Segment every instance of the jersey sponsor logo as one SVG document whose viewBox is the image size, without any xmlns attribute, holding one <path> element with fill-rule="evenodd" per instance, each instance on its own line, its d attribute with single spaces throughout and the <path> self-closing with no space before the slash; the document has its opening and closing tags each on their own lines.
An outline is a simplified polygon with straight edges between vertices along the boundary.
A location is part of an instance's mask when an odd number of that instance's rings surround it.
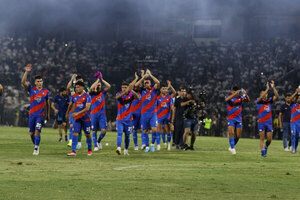
<svg viewBox="0 0 300 200">
<path fill-rule="evenodd" d="M 270 112 L 270 107 L 268 105 L 264 105 L 263 110 L 268 111 L 266 112 Z"/>
<path fill-rule="evenodd" d="M 146 97 L 147 100 L 151 100 L 151 94 L 147 94 Z"/>
</svg>

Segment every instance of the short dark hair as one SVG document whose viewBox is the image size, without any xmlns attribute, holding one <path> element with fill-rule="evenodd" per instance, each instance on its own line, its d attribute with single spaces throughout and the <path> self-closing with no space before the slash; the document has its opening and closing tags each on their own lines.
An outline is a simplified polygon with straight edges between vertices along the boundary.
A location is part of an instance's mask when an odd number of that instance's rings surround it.
<svg viewBox="0 0 300 200">
<path fill-rule="evenodd" d="M 41 79 L 43 78 L 39 75 L 36 75 L 34 78 L 34 80 Z"/>
<path fill-rule="evenodd" d="M 83 79 L 81 75 L 77 75 L 76 78 L 76 80 L 81 79 Z"/>
<path fill-rule="evenodd" d="M 81 81 L 77 81 L 79 82 L 76 82 L 75 86 L 79 85 L 80 86 L 84 87 L 85 86 L 83 82 Z"/>
<path fill-rule="evenodd" d="M 232 90 L 235 91 L 239 90 L 239 87 L 238 86 L 234 86 L 233 85 Z"/>
<path fill-rule="evenodd" d="M 179 91 L 180 90 L 181 91 L 182 90 L 186 90 L 186 88 L 184 87 L 180 87 Z"/>
<path fill-rule="evenodd" d="M 130 84 L 127 82 L 122 82 L 122 87 L 124 85 L 128 86 Z"/>
<path fill-rule="evenodd" d="M 259 90 L 260 93 L 266 90 L 262 88 Z"/>
<path fill-rule="evenodd" d="M 65 88 L 61 88 L 60 87 L 59 92 L 62 92 L 66 90 Z"/>
<path fill-rule="evenodd" d="M 162 83 L 160 86 L 160 88 L 164 87 L 168 87 L 169 86 L 165 83 Z"/>
<path fill-rule="evenodd" d="M 288 97 L 292 95 L 290 93 L 286 93 L 285 96 L 286 97 Z"/>
<path fill-rule="evenodd" d="M 147 80 L 151 81 L 152 80 L 148 77 L 147 76 L 144 80 L 144 81 Z"/>
</svg>

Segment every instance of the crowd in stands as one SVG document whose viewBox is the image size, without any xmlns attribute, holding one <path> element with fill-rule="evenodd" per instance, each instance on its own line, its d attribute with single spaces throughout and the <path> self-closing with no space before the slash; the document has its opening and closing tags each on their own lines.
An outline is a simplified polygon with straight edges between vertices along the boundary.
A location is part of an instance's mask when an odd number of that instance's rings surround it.
<svg viewBox="0 0 300 200">
<path fill-rule="evenodd" d="M 254 137 L 258 134 L 255 132 L 257 111 L 255 100 L 259 94 L 259 89 L 264 88 L 267 80 L 274 80 L 280 95 L 280 100 L 273 105 L 275 117 L 284 101 L 283 95 L 287 92 L 293 92 L 299 81 L 300 55 L 300 41 L 279 38 L 271 40 L 251 42 L 231 42 L 204 44 L 197 44 L 191 40 L 168 40 L 164 39 L 137 41 L 129 40 L 104 42 L 82 41 L 62 41 L 54 38 L 30 40 L 23 38 L 1 37 L 0 42 L 0 82 L 4 87 L 4 95 L 1 101 L 2 114 L 2 124 L 6 108 L 12 108 L 24 111 L 24 106 L 30 102 L 27 92 L 21 86 L 20 81 L 27 63 L 33 64 L 32 76 L 38 74 L 42 75 L 44 79 L 44 87 L 49 89 L 53 98 L 60 88 L 65 87 L 74 73 L 82 75 L 86 84 L 91 85 L 94 80 L 93 75 L 97 70 L 101 71 L 105 80 L 112 84 L 112 88 L 106 100 L 106 104 L 108 121 L 115 121 L 117 109 L 114 97 L 115 93 L 120 90 L 121 82 L 132 79 L 136 71 L 149 68 L 154 75 L 162 82 L 170 80 L 177 90 L 181 86 L 187 87 L 192 86 L 197 94 L 204 88 L 206 92 L 206 105 L 204 113 L 212 117 L 212 130 L 215 135 L 226 135 L 226 104 L 223 98 L 230 93 L 230 88 L 235 85 L 246 89 L 251 99 L 250 103 L 245 104 L 243 108 L 243 119 L 245 134 L 250 137 Z M 23 116 L 22 112 L 17 116 Z M 32 84 L 34 79 L 30 79 Z"/>
</svg>

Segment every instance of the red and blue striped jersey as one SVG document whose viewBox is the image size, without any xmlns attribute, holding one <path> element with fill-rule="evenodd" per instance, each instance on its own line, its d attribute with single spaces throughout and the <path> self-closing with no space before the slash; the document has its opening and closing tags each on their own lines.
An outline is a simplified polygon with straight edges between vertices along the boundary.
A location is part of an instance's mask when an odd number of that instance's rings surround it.
<svg viewBox="0 0 300 200">
<path fill-rule="evenodd" d="M 271 107 L 273 102 L 273 98 L 271 97 L 266 100 L 261 100 L 259 103 L 257 98 L 257 102 L 258 116 L 258 122 L 261 123 L 272 123 L 272 111 Z"/>
<path fill-rule="evenodd" d="M 242 121 L 242 103 L 247 101 L 246 97 L 238 96 L 233 98 L 228 101 L 227 102 L 227 113 L 228 111 L 227 119 L 229 120 L 233 120 L 233 119 L 237 120 Z M 226 98 L 231 95 L 231 94 L 225 97 Z"/>
<path fill-rule="evenodd" d="M 292 104 L 291 107 L 291 122 L 295 122 L 299 124 L 300 124 L 300 104 L 298 103 L 294 103 L 296 104 Z"/>
<path fill-rule="evenodd" d="M 142 107 L 141 114 L 148 113 L 156 113 L 157 111 L 157 91 L 153 86 L 150 90 L 144 89 L 142 89 L 141 94 Z"/>
<path fill-rule="evenodd" d="M 49 92 L 48 90 L 43 88 L 44 89 L 38 90 L 37 87 L 30 86 L 28 90 L 30 94 L 30 109 L 29 114 L 32 115 L 36 115 L 40 116 L 44 115 L 45 107 L 46 104 L 48 99 L 49 99 Z"/>
<path fill-rule="evenodd" d="M 77 113 L 86 108 L 86 104 L 89 103 L 91 103 L 91 99 L 90 95 L 84 92 L 81 96 L 77 93 L 72 96 L 71 101 L 75 106 L 74 107 L 75 110 L 73 112 Z M 76 120 L 77 119 L 81 119 L 85 121 L 90 121 L 90 111 L 87 111 L 73 118 Z"/>
<path fill-rule="evenodd" d="M 160 94 L 157 98 L 158 105 L 157 112 L 157 116 L 160 120 L 160 118 L 165 118 L 170 119 L 171 117 L 171 105 L 174 105 L 173 97 L 169 94 L 164 97 L 161 95 Z"/>
<path fill-rule="evenodd" d="M 139 97 L 138 99 L 134 99 L 132 103 L 132 113 L 135 114 L 141 114 L 141 110 L 142 106 L 141 97 L 140 98 L 141 94 L 139 93 L 138 92 Z"/>
<path fill-rule="evenodd" d="M 118 104 L 117 106 L 118 106 L 117 120 L 120 120 L 129 121 L 133 120 L 132 111 L 132 102 L 134 98 L 132 93 L 131 92 L 126 95 L 123 96 L 117 100 Z M 115 95 L 118 95 L 122 93 L 122 90 L 121 92 L 119 92 Z"/>
<path fill-rule="evenodd" d="M 99 92 L 92 92 L 90 93 L 91 99 L 91 114 L 104 114 L 106 113 L 105 106 L 105 92 L 106 91 L 102 90 Z"/>
</svg>

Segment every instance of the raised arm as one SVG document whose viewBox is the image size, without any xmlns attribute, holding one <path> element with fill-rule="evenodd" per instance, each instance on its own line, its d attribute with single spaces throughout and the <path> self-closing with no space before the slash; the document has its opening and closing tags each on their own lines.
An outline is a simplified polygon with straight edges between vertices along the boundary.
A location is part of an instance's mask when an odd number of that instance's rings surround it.
<svg viewBox="0 0 300 200">
<path fill-rule="evenodd" d="M 171 89 L 172 93 L 172 96 L 175 97 L 176 95 L 176 91 L 171 84 L 172 83 L 168 80 L 167 79 L 168 89 Z"/>
<path fill-rule="evenodd" d="M 257 101 L 260 102 L 267 93 L 268 93 L 269 89 L 269 82 L 267 82 L 266 86 L 266 90 L 262 92 L 260 96 Z"/>
<path fill-rule="evenodd" d="M 148 75 L 152 78 L 155 83 L 154 87 L 156 90 L 160 88 L 160 82 L 157 78 L 153 76 L 150 70 L 149 69 L 146 71 L 146 75 L 148 72 Z"/>
<path fill-rule="evenodd" d="M 71 92 L 70 91 L 70 89 L 72 85 L 73 81 L 73 79 L 77 77 L 77 74 L 73 74 L 73 75 L 67 85 L 67 91 Z"/>
<path fill-rule="evenodd" d="M 290 96 L 288 98 L 292 101 L 294 101 L 294 99 L 300 91 L 300 88 L 297 88 L 295 92 Z"/>
<path fill-rule="evenodd" d="M 102 78 L 102 82 L 105 86 L 105 87 L 104 91 L 107 92 L 111 89 L 111 85 L 106 81 L 103 79 Z"/>
<path fill-rule="evenodd" d="M 232 98 L 241 92 L 241 90 L 238 90 L 234 92 L 226 98 L 225 99 L 226 102 L 230 101 Z"/>
<path fill-rule="evenodd" d="M 97 85 L 100 81 L 101 80 L 97 78 L 97 80 L 92 84 L 90 88 L 89 93 L 93 91 L 94 91 L 94 90 L 97 86 Z"/>
<path fill-rule="evenodd" d="M 133 93 L 133 97 L 136 99 L 139 99 L 140 98 L 138 93 L 136 93 L 132 88 L 131 92 Z"/>
<path fill-rule="evenodd" d="M 250 98 L 247 93 L 247 91 L 243 89 L 242 92 L 244 94 L 247 101 L 248 102 L 250 102 Z"/>
<path fill-rule="evenodd" d="M 29 63 L 26 67 L 26 69 L 21 81 L 21 84 L 28 90 L 30 86 L 30 85 L 27 81 L 27 77 L 29 72 L 31 71 L 32 67 L 31 63 L 30 65 Z"/>
<path fill-rule="evenodd" d="M 274 81 L 272 80 L 270 84 L 272 88 L 274 93 L 273 100 L 274 101 L 276 101 L 279 97 L 278 91 L 276 90 Z"/>
</svg>

